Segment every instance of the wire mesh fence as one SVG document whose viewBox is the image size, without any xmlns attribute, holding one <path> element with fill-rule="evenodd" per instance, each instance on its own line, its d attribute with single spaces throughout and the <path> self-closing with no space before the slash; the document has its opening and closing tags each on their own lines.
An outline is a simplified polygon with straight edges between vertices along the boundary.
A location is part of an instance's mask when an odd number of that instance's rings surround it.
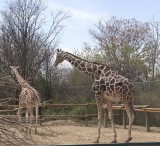
<svg viewBox="0 0 160 146">
<path fill-rule="evenodd" d="M 160 81 L 148 81 L 144 82 L 134 82 L 135 90 L 136 94 L 135 99 L 135 105 L 147 105 L 151 107 L 160 107 Z M 84 103 L 95 102 L 94 97 L 94 93 L 92 89 L 91 85 L 84 85 L 86 86 L 67 87 L 66 88 L 65 94 L 61 95 L 61 97 L 63 96 L 65 100 L 62 101 L 65 103 L 76 103 L 74 104 L 80 103 Z M 145 117 L 146 117 L 145 113 L 141 112 L 137 112 L 136 118 L 135 123 L 135 124 L 140 125 L 145 125 Z M 151 126 L 160 126 L 160 122 L 159 114 L 157 113 L 153 113 L 150 115 L 152 120 L 150 122 Z M 84 111 L 84 109 L 80 107 L 81 108 L 76 107 L 78 108 L 73 108 L 73 110 L 69 112 L 73 112 L 74 114 L 79 113 L 83 113 Z M 122 115 L 122 111 L 114 111 L 114 113 L 117 117 L 116 117 L 120 122 L 118 123 L 122 123 L 122 119 L 118 117 L 119 116 L 117 115 Z M 97 110 L 93 109 L 93 113 L 96 113 L 96 111 Z"/>
<path fill-rule="evenodd" d="M 136 82 L 134 83 L 135 87 L 136 95 L 135 100 L 135 104 L 140 105 L 149 105 L 150 107 L 159 108 L 160 106 L 160 81 L 147 81 L 145 82 Z M 153 126 L 160 126 L 160 117 L 158 113 L 153 113 L 150 115 L 150 119 L 153 119 L 150 121 L 150 125 Z M 144 124 L 145 118 L 145 113 L 139 112 L 138 112 L 136 116 L 137 117 L 139 118 L 136 118 L 136 124 L 139 125 L 144 125 L 145 123 Z"/>
<path fill-rule="evenodd" d="M 143 104 L 150 105 L 152 107 L 160 107 L 160 81 L 148 81 L 144 82 L 136 82 L 134 83 L 136 91 L 136 95 L 135 102 L 137 104 Z"/>
</svg>

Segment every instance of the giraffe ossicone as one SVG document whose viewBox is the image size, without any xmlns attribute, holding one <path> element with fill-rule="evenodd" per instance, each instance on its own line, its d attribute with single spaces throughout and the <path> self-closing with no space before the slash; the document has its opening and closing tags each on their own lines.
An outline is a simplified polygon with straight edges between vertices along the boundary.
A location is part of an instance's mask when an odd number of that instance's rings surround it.
<svg viewBox="0 0 160 146">
<path fill-rule="evenodd" d="M 133 84 L 125 77 L 118 74 L 114 71 L 112 71 L 110 67 L 104 64 L 97 63 L 95 62 L 91 62 L 81 58 L 75 55 L 58 49 L 56 58 L 55 62 L 55 66 L 56 66 L 60 63 L 62 63 L 65 59 L 69 62 L 74 66 L 79 69 L 93 78 L 94 82 L 92 86 L 95 94 L 96 104 L 97 102 L 98 116 L 98 133 L 96 138 L 94 142 L 99 144 L 101 128 L 102 116 L 102 112 L 103 102 L 105 99 L 109 113 L 109 117 L 111 120 L 111 125 L 114 133 L 112 143 L 116 143 L 117 141 L 117 136 L 114 123 L 113 111 L 112 106 L 112 102 L 118 102 L 122 101 L 124 105 L 127 112 L 128 118 L 129 116 L 129 121 L 128 136 L 125 142 L 129 142 L 132 138 L 131 133 L 132 125 L 135 117 L 134 102 L 135 92 Z"/>
<path fill-rule="evenodd" d="M 19 123 L 21 121 L 21 117 L 20 112 L 21 114 L 21 109 L 25 107 L 27 109 L 26 114 L 26 125 L 28 125 L 28 114 L 30 114 L 30 117 L 29 130 L 27 131 L 31 132 L 31 127 L 33 120 L 33 115 L 34 117 L 33 111 L 34 107 L 36 111 L 36 117 L 35 130 L 35 134 L 37 134 L 37 130 L 39 114 L 40 101 L 40 97 L 38 91 L 35 89 L 23 78 L 22 77 L 19 73 L 17 69 L 19 67 L 11 66 L 10 65 L 11 71 L 11 73 L 15 75 L 18 82 L 21 87 L 21 91 L 19 97 L 19 105 L 17 114 L 19 119 Z"/>
</svg>

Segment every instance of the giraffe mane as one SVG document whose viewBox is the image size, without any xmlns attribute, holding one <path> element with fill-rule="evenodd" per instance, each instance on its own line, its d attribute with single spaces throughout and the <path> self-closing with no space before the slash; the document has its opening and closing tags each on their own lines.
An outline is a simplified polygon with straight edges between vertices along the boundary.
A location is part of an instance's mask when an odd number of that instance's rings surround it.
<svg viewBox="0 0 160 146">
<path fill-rule="evenodd" d="M 94 62 L 90 61 L 89 61 L 85 59 L 83 59 L 75 55 L 68 52 L 64 52 L 66 53 L 73 56 L 74 57 L 89 63 L 92 63 L 98 65 L 107 66 L 105 67 L 110 68 L 107 64 L 100 63 L 96 62 L 92 61 Z"/>
</svg>

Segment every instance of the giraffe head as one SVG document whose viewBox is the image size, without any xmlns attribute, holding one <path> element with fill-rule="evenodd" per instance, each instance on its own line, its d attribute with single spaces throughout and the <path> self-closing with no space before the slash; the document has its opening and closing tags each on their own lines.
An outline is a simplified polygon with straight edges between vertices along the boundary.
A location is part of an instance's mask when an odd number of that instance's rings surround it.
<svg viewBox="0 0 160 146">
<path fill-rule="evenodd" d="M 59 63 L 61 63 L 65 60 L 64 56 L 64 52 L 62 50 L 58 49 L 57 52 L 57 54 L 54 66 L 56 67 Z"/>
</svg>

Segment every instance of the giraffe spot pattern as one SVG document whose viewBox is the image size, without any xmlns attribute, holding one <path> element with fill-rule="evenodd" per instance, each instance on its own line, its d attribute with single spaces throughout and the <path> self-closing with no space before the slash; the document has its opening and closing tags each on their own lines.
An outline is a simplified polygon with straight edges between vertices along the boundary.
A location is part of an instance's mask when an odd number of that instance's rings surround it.
<svg viewBox="0 0 160 146">
<path fill-rule="evenodd" d="M 35 89 L 29 88 L 23 88 L 21 92 L 19 97 L 20 99 L 20 104 L 22 104 L 24 106 L 32 105 L 32 106 L 36 104 L 40 104 L 36 102 L 38 101 L 36 100 L 40 100 L 38 99 L 39 95 L 38 93 Z"/>
<path fill-rule="evenodd" d="M 111 101 L 120 102 L 118 101 L 129 100 L 133 100 L 134 92 L 134 88 L 133 84 L 128 81 L 128 79 L 120 75 L 118 75 L 114 72 L 110 71 L 107 71 L 105 75 L 105 78 L 103 75 L 102 79 L 100 75 L 99 80 L 95 80 L 95 81 L 92 87 L 95 92 L 100 92 L 104 94 L 104 97 Z M 103 71 L 105 71 L 104 69 Z"/>
<path fill-rule="evenodd" d="M 95 62 L 90 62 L 86 60 L 79 58 L 79 57 L 67 52 L 61 51 L 58 50 L 57 55 L 56 61 L 56 65 L 64 60 L 65 60 L 65 56 L 70 63 L 82 71 L 90 76 L 94 79 L 94 82 L 92 86 L 95 93 L 95 98 L 97 103 L 98 113 L 98 135 L 96 141 L 97 142 L 99 142 L 100 134 L 100 129 L 102 113 L 102 107 L 104 99 L 106 101 L 109 113 L 109 117 L 110 117 L 113 128 L 114 128 L 113 112 L 112 107 L 112 101 L 116 102 L 123 101 L 124 105 L 129 117 L 129 127 L 127 143 L 131 138 L 131 129 L 132 125 L 135 115 L 135 111 L 133 106 L 134 94 L 134 87 L 132 83 L 130 83 L 128 79 L 122 76 L 117 74 L 116 72 L 111 70 L 111 68 L 106 65 L 97 63 Z M 114 139 L 116 142 L 116 133 L 114 130 Z M 58 57 L 62 59 L 59 61 Z M 79 64 L 77 67 L 77 63 Z"/>
<path fill-rule="evenodd" d="M 117 73 L 117 72 L 111 70 L 107 65 L 101 64 L 94 62 L 90 62 L 86 60 L 80 58 L 70 53 L 61 51 L 60 53 L 59 51 L 59 56 L 62 56 L 59 58 L 63 58 L 67 60 L 73 65 L 78 68 L 85 73 L 90 76 L 94 79 L 94 82 L 92 86 L 95 93 L 96 94 L 104 94 L 106 98 L 107 95 L 111 101 L 111 97 L 117 101 L 118 101 L 117 97 L 118 98 L 124 101 L 125 100 L 133 100 L 134 94 L 134 88 L 133 84 L 128 81 L 128 79 L 118 74 Z"/>
</svg>

